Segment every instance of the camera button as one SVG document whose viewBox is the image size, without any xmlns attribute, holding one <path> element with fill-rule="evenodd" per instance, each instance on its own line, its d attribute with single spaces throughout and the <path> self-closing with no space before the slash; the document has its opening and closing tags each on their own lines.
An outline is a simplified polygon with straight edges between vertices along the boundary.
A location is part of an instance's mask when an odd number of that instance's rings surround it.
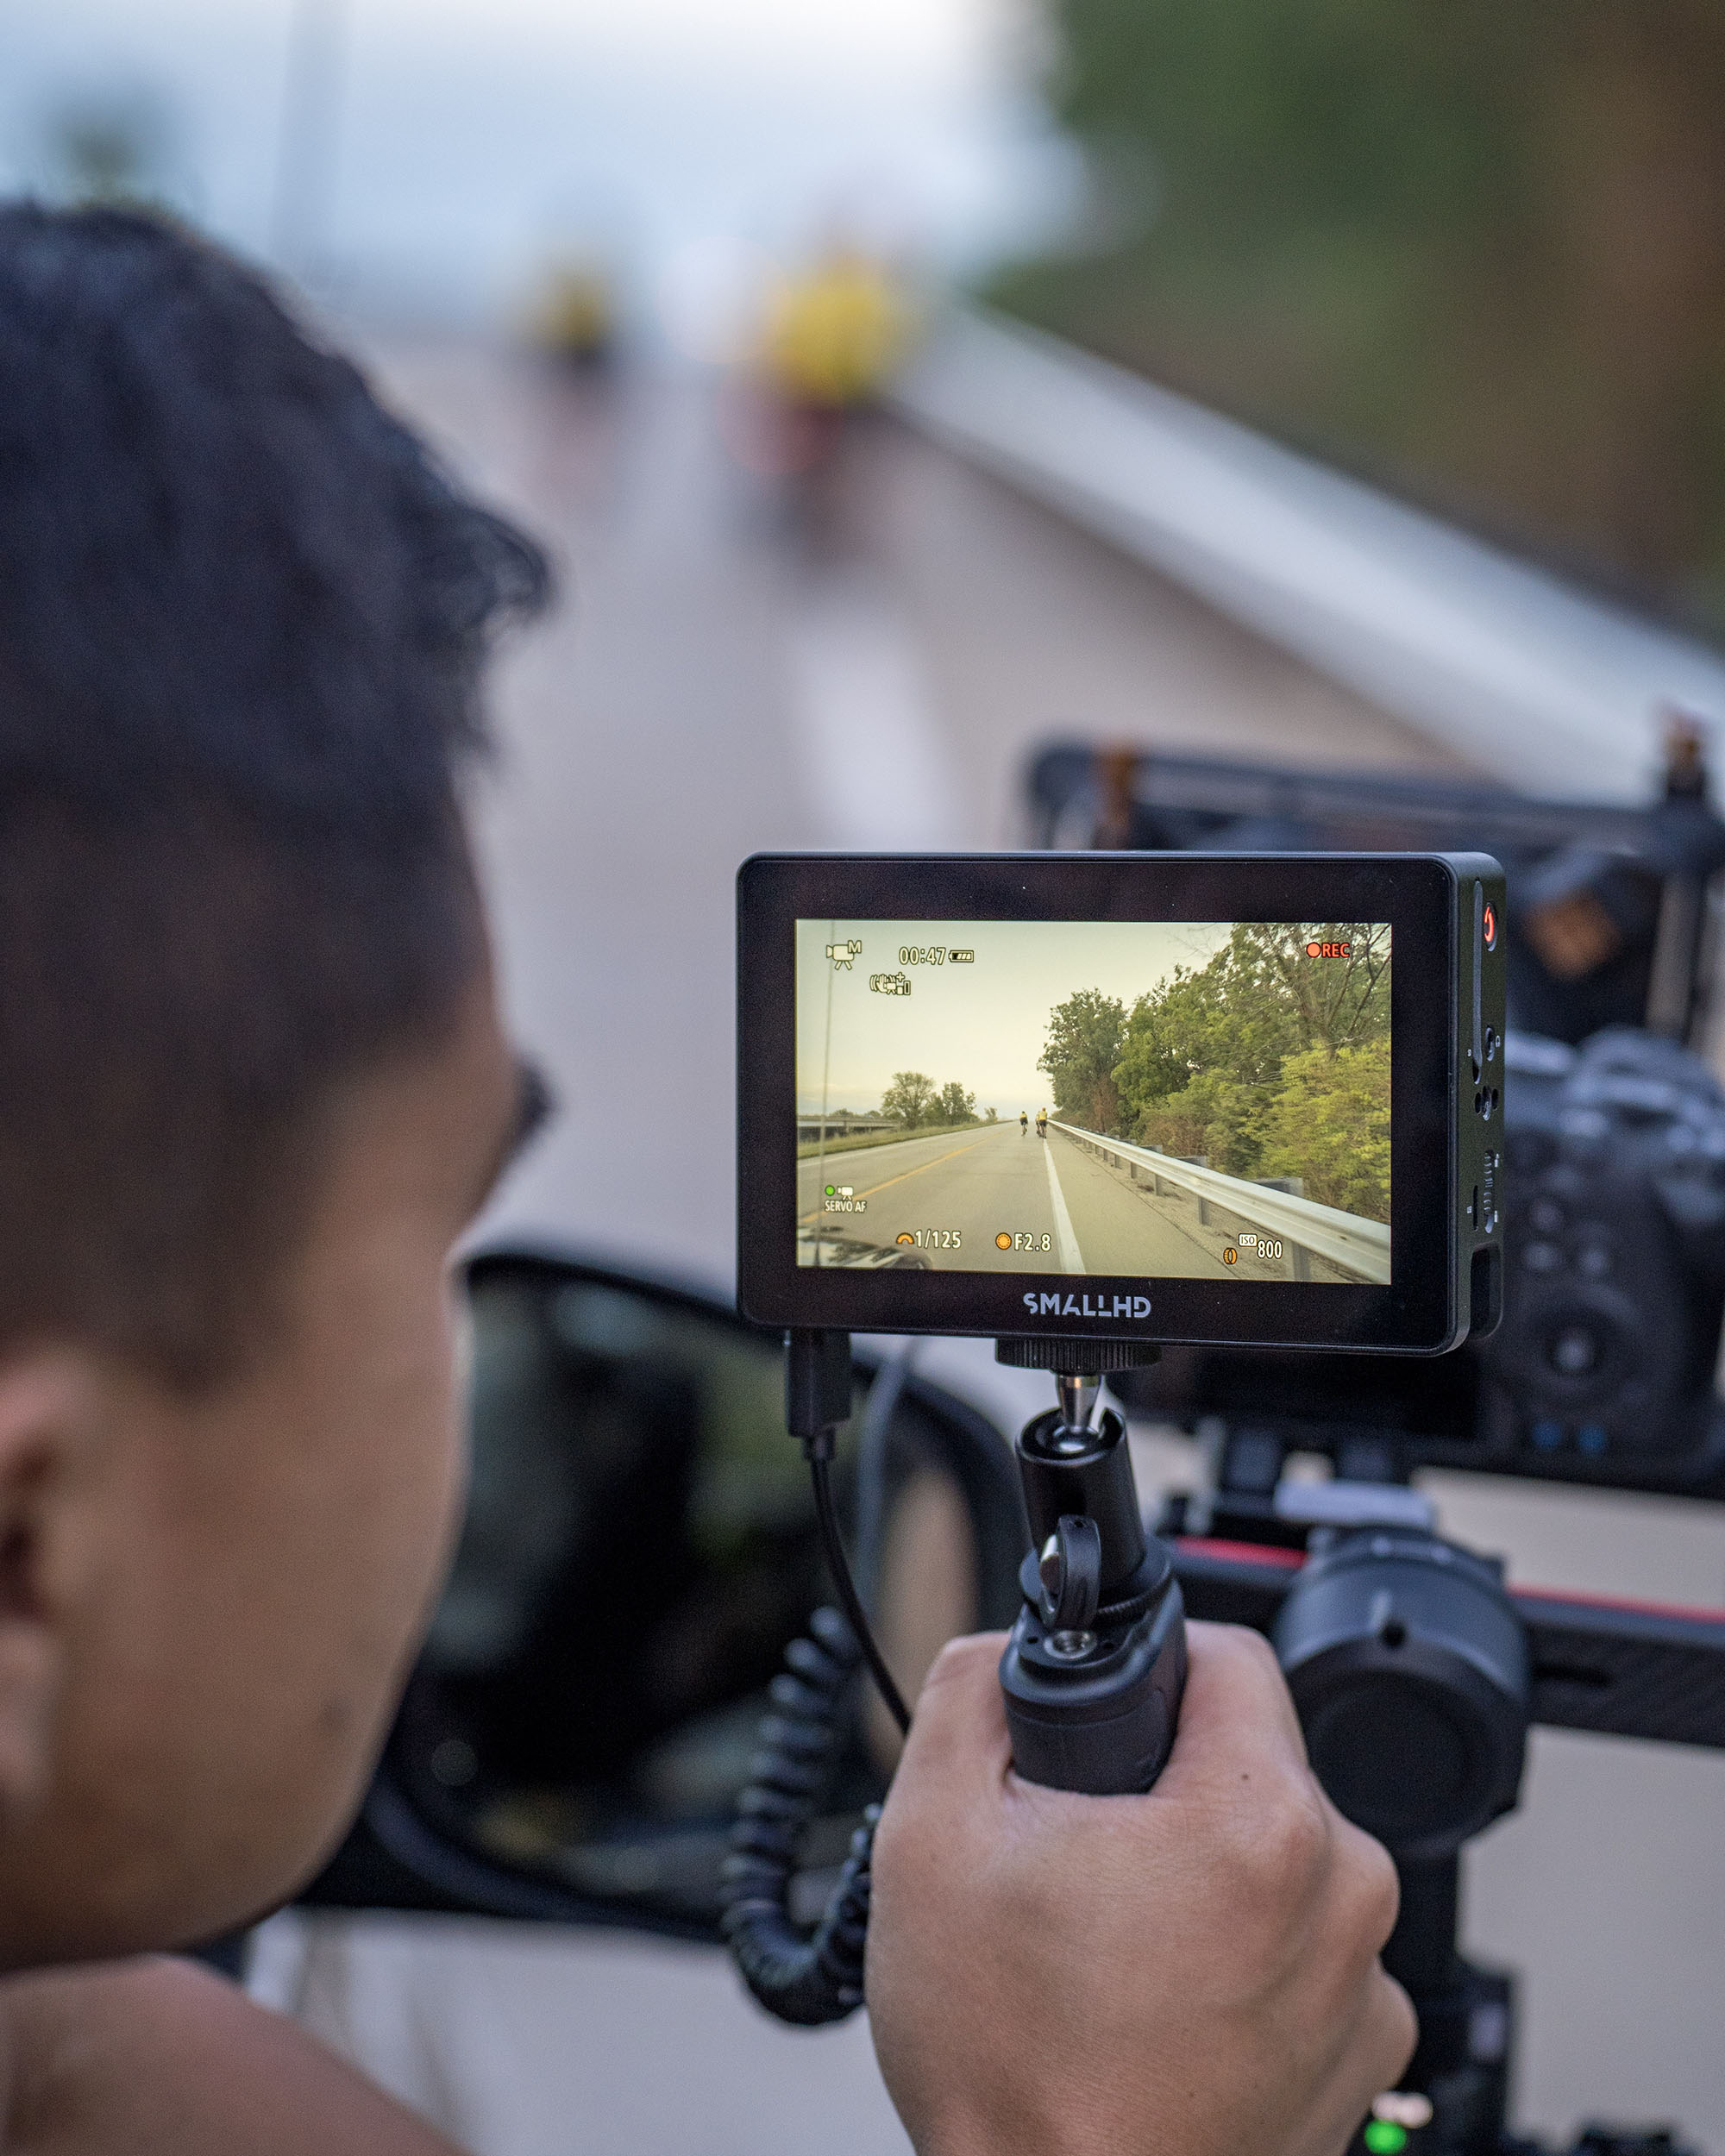
<svg viewBox="0 0 1725 2156">
<path fill-rule="evenodd" d="M 1548 1342 L 1547 1360 L 1553 1369 L 1565 1378 L 1578 1379 L 1590 1375 L 1599 1365 L 1603 1357 L 1602 1344 L 1594 1331 L 1584 1324 L 1572 1324 L 1566 1326 Z"/>
</svg>

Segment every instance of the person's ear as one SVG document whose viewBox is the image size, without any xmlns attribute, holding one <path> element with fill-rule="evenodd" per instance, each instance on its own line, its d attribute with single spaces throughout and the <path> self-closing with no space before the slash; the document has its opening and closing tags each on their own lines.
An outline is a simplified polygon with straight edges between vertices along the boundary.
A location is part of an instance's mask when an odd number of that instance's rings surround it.
<svg viewBox="0 0 1725 2156">
<path fill-rule="evenodd" d="M 79 1565 L 65 1532 L 68 1511 L 74 1511 L 94 1426 L 94 1391 L 90 1374 L 73 1356 L 44 1355 L 0 1363 L 0 1828 L 27 1815 L 47 1795 L 53 1756 L 55 1714 L 64 1670 L 67 1619 Z"/>
</svg>

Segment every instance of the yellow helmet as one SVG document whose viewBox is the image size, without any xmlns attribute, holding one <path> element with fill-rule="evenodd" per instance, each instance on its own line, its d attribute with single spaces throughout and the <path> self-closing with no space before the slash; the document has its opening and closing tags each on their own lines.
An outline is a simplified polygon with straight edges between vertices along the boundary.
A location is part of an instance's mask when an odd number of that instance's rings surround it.
<svg viewBox="0 0 1725 2156">
<path fill-rule="evenodd" d="M 880 266 L 856 254 L 834 254 L 806 273 L 781 281 L 768 300 L 759 356 L 764 375 L 782 394 L 804 403 L 840 407 L 864 399 L 881 385 L 902 352 L 908 328 L 907 311 L 891 279 Z"/>
</svg>

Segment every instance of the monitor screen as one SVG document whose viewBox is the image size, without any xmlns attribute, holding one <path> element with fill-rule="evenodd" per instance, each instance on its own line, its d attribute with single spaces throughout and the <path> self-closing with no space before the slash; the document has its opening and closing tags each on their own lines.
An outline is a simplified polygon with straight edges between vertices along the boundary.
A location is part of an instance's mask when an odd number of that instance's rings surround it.
<svg viewBox="0 0 1725 2156">
<path fill-rule="evenodd" d="M 906 1267 L 960 1272 L 1388 1285 L 1390 1280 L 1390 928 L 1386 922 L 1272 922 L 798 919 L 795 956 L 796 1257 L 800 1267 Z"/>
</svg>

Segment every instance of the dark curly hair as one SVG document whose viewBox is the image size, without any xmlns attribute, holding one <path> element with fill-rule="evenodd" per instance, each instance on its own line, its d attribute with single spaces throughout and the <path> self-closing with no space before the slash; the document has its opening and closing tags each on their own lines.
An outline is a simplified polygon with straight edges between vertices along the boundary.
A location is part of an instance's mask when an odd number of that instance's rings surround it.
<svg viewBox="0 0 1725 2156">
<path fill-rule="evenodd" d="M 307 1139 L 330 1087 L 373 1062 L 435 1043 L 474 974 L 483 937 L 458 799 L 461 771 L 486 745 L 479 680 L 497 625 L 543 605 L 548 570 L 530 542 L 460 493 L 410 431 L 380 407 L 358 370 L 298 329 L 259 279 L 198 239 L 141 214 L 0 207 L 0 1348 L 67 1335 L 141 1358 L 187 1383 L 219 1375 L 239 1349 L 316 1170 Z"/>
</svg>

